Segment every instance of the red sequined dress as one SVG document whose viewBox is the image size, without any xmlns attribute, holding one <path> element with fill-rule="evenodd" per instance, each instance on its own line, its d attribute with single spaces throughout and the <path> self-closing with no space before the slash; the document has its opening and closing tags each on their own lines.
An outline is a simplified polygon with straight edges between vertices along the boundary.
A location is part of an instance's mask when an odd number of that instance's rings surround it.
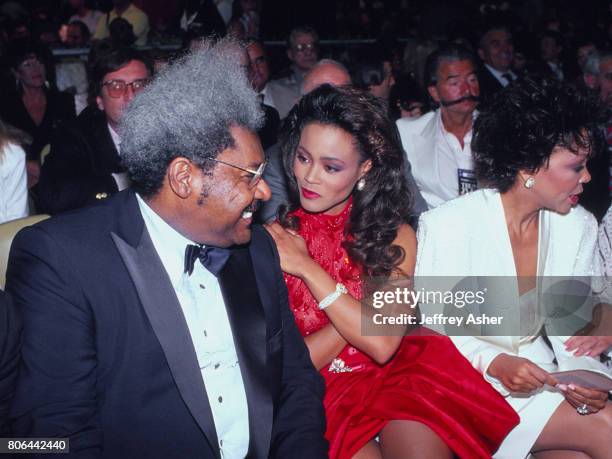
<svg viewBox="0 0 612 459">
<path fill-rule="evenodd" d="M 326 382 L 325 408 L 327 419 L 326 437 L 330 443 L 330 458 L 349 459 L 370 440 L 375 437 L 389 420 L 413 420 L 423 423 L 436 432 L 460 458 L 490 458 L 504 438 L 519 421 L 518 415 L 457 350 L 446 336 L 412 335 L 404 338 L 397 353 L 387 364 L 381 366 L 352 346 L 347 345 L 333 362 L 320 371 Z M 359 299 L 361 295 L 360 269 L 348 257 L 341 245 L 351 206 L 347 206 L 339 215 L 310 214 L 300 209 L 294 213 L 300 220 L 300 234 L 306 241 L 310 255 L 338 282 L 343 283 L 353 297 Z M 326 313 L 318 309 L 316 301 L 305 284 L 299 278 L 285 274 L 291 308 L 302 336 L 314 333 L 329 323 Z"/>
</svg>

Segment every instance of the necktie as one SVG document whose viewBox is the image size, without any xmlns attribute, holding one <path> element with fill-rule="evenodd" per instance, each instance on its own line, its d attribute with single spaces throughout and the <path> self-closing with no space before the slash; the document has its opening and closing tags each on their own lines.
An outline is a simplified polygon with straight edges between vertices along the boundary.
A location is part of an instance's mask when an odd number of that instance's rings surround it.
<svg viewBox="0 0 612 459">
<path fill-rule="evenodd" d="M 199 259 L 203 266 L 211 272 L 217 278 L 232 252 L 228 249 L 189 244 L 186 247 L 185 254 L 184 271 L 190 275 L 192 274 L 194 267 L 195 260 Z"/>
</svg>

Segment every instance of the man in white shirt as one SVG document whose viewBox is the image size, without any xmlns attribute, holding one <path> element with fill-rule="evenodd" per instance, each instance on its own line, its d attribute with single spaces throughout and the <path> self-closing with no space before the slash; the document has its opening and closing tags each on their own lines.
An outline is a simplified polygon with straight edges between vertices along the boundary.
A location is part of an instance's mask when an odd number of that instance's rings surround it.
<svg viewBox="0 0 612 459">
<path fill-rule="evenodd" d="M 208 42 L 197 52 L 172 65 L 130 104 L 121 122 L 121 154 L 132 179 L 132 187 L 97 205 L 49 219 L 47 224 L 28 228 L 16 237 L 6 283 L 24 317 L 23 366 L 13 404 L 14 435 L 28 437 L 69 437 L 71 454 L 79 457 L 116 458 L 193 458 L 208 459 L 271 458 L 322 459 L 327 457 L 322 379 L 314 368 L 288 305 L 287 292 L 273 240 L 261 226 L 250 224 L 259 201 L 269 199 L 270 191 L 262 176 L 266 161 L 256 134 L 261 118 L 258 100 L 240 66 L 241 46 L 224 39 L 216 44 Z"/>
<path fill-rule="evenodd" d="M 479 85 L 473 58 L 470 52 L 458 45 L 450 44 L 440 48 L 429 55 L 426 64 L 426 73 L 429 95 L 441 107 L 417 119 L 402 118 L 398 120 L 397 124 L 405 152 L 412 167 L 412 173 L 422 195 L 430 209 L 446 201 L 475 189 L 477 185 L 473 166 L 471 149 L 472 129 L 475 112 L 479 97 Z"/>
<path fill-rule="evenodd" d="M 99 55 L 92 65 L 92 85 L 96 98 L 96 106 L 89 106 L 72 122 L 62 126 L 56 136 L 52 139 L 50 151 L 42 167 L 38 191 L 40 212 L 53 214 L 81 207 L 109 197 L 114 193 L 129 187 L 129 181 L 125 170 L 121 162 L 121 140 L 118 131 L 118 126 L 125 111 L 137 93 L 144 89 L 152 73 L 151 63 L 138 51 L 126 48 L 113 50 Z"/>
</svg>

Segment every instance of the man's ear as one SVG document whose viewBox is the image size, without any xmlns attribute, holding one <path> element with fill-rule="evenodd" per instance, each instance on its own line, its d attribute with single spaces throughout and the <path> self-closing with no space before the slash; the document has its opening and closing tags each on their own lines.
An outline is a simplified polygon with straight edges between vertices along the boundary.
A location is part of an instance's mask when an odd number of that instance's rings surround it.
<svg viewBox="0 0 612 459">
<path fill-rule="evenodd" d="M 180 198 L 185 199 L 189 197 L 194 190 L 193 184 L 195 175 L 200 169 L 184 157 L 177 157 L 171 161 L 167 169 L 167 173 L 166 174 L 169 186 L 173 193 Z"/>
<path fill-rule="evenodd" d="M 485 61 L 485 53 L 483 49 L 482 48 L 478 48 L 478 55 L 482 61 Z"/>
<path fill-rule="evenodd" d="M 104 104 L 102 99 L 100 96 L 96 96 L 96 103 L 99 110 L 104 111 Z"/>
<path fill-rule="evenodd" d="M 438 103 L 440 102 L 440 99 L 439 94 L 435 85 L 431 85 L 427 87 L 427 90 L 429 94 L 434 101 Z"/>
<path fill-rule="evenodd" d="M 294 61 L 294 57 L 293 50 L 291 49 L 287 49 L 286 52 L 286 54 L 289 60 L 292 62 Z"/>
</svg>

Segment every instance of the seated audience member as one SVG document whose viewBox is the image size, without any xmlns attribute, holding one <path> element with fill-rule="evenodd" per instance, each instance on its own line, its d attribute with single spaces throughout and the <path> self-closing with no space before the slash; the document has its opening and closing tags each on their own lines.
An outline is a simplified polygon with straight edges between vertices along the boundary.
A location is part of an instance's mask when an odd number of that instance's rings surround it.
<svg viewBox="0 0 612 459">
<path fill-rule="evenodd" d="M 185 32 L 196 30 L 200 36 L 223 36 L 225 33 L 225 23 L 218 9 L 213 0 L 185 0 L 180 20 L 180 28 Z"/>
<path fill-rule="evenodd" d="M 7 125 L 0 119 L 0 224 L 12 220 L 24 217 L 28 215 L 28 195 L 26 165 L 26 157 L 22 145 L 27 144 L 29 140 L 24 134 Z"/>
<path fill-rule="evenodd" d="M 578 204 L 583 187 L 590 179 L 586 161 L 602 147 L 602 133 L 598 125 L 601 111 L 596 99 L 582 89 L 577 89 L 553 79 L 527 78 L 503 90 L 481 113 L 475 122 L 473 146 L 475 164 L 480 182 L 488 187 L 458 198 L 422 215 L 418 233 L 418 250 L 415 279 L 425 279 L 429 276 L 478 276 L 478 283 L 503 278 L 511 281 L 502 285 L 503 297 L 489 298 L 489 302 L 503 302 L 506 320 L 516 319 L 516 327 L 503 328 L 518 336 L 500 336 L 499 328 L 476 330 L 451 337 L 458 348 L 506 399 L 519 414 L 522 422 L 505 438 L 495 458 L 522 459 L 532 454 L 547 458 L 574 457 L 609 458 L 612 432 L 612 411 L 607 391 L 587 388 L 577 380 L 560 384 L 552 372 L 581 368 L 609 371 L 593 356 L 576 356 L 566 347 L 569 337 L 561 336 L 554 325 L 555 311 L 544 317 L 542 312 L 557 305 L 561 295 L 555 296 L 554 306 L 547 302 L 547 282 L 557 276 L 593 276 L 599 272 L 596 253 L 597 223 L 593 216 Z"/>
<path fill-rule="evenodd" d="M 474 172 L 471 147 L 472 127 L 479 98 L 479 83 L 473 56 L 467 49 L 455 44 L 441 45 L 441 47 L 428 56 L 426 64 L 427 86 L 429 94 L 435 103 L 439 104 L 439 108 L 416 119 L 401 118 L 397 122 L 402 144 L 412 168 L 412 173 L 421 192 L 430 209 L 477 188 L 477 184 Z"/>
<path fill-rule="evenodd" d="M 563 42 L 561 35 L 557 31 L 547 30 L 542 33 L 539 39 L 540 60 L 536 61 L 531 69 L 531 73 L 537 73 L 543 76 L 551 78 L 555 78 L 560 81 L 563 81 L 568 73 L 566 67 L 562 62 Z"/>
<path fill-rule="evenodd" d="M 305 75 L 318 62 L 318 34 L 312 27 L 295 27 L 290 33 L 287 44 L 287 56 L 291 63 L 290 68 L 285 71 L 282 77 L 269 82 L 267 91 L 274 107 L 278 110 L 281 120 L 285 117 L 300 97 L 303 80 Z"/>
<path fill-rule="evenodd" d="M 77 11 L 69 19 L 69 24 L 78 21 L 84 23 L 87 27 L 89 32 L 89 36 L 93 35 L 96 31 L 97 26 L 102 14 L 101 12 L 90 8 L 87 0 L 69 0 L 69 5 Z"/>
<path fill-rule="evenodd" d="M 360 88 L 367 90 L 376 97 L 383 99 L 388 106 L 391 89 L 395 83 L 395 80 L 392 69 L 392 55 L 387 55 L 380 49 L 376 48 L 356 57 L 356 61 L 351 73 L 354 86 Z"/>
<path fill-rule="evenodd" d="M 76 111 L 79 115 L 87 105 L 88 82 L 88 78 L 85 60 L 78 56 L 72 56 L 70 57 L 62 57 L 60 61 L 56 63 L 56 83 L 59 90 L 68 92 L 74 96 Z M 67 25 L 66 47 L 75 48 L 83 48 L 89 46 L 90 36 L 86 24 L 80 21 L 74 21 Z"/>
<path fill-rule="evenodd" d="M 610 176 L 612 141 L 612 123 L 610 117 L 612 113 L 612 52 L 608 51 L 592 53 L 587 59 L 583 71 L 583 81 L 585 85 L 597 94 L 602 104 L 606 107 L 608 116 L 600 127 L 606 132 L 607 149 L 600 155 L 589 159 L 587 164 L 592 177 L 591 183 L 585 184 L 584 191 L 581 197 L 581 204 L 588 210 L 592 212 L 600 222 L 611 203 L 612 184 L 610 182 Z"/>
<path fill-rule="evenodd" d="M 261 121 L 260 105 L 239 64 L 241 47 L 226 40 L 203 44 L 202 49 L 174 63 L 131 103 L 122 119 L 122 153 L 134 187 L 96 206 L 70 212 L 22 230 L 14 240 L 5 284 L 24 319 L 24 339 L 21 368 L 11 410 L 13 433 L 16 437 L 68 437 L 71 457 L 113 459 L 226 458 L 327 459 L 322 377 L 316 372 L 289 309 L 286 289 L 272 238 L 250 218 L 258 201 L 268 199 L 270 191 L 261 176 L 265 166 L 264 154 L 255 132 Z"/>
<path fill-rule="evenodd" d="M 267 88 L 271 73 L 270 72 L 269 59 L 263 42 L 258 39 L 251 37 L 249 37 L 245 40 L 247 52 L 249 56 L 251 70 L 251 82 L 253 87 L 264 104 L 275 108 L 271 99 L 267 93 Z"/>
<path fill-rule="evenodd" d="M 3 100 L 0 106 L 0 116 L 4 121 L 25 132 L 32 137 L 32 144 L 26 149 L 29 187 L 34 186 L 38 181 L 40 173 L 40 153 L 49 142 L 54 131 L 63 122 L 75 118 L 75 105 L 73 96 L 67 93 L 58 91 L 53 86 L 48 86 L 47 75 L 48 70 L 45 65 L 48 55 L 46 49 L 34 42 L 19 42 L 13 44 L 9 52 L 10 65 L 16 79 L 16 90 L 3 96 Z"/>
<path fill-rule="evenodd" d="M 136 39 L 134 34 L 132 25 L 126 20 L 120 17 L 118 17 L 111 22 L 109 26 L 109 38 L 112 45 L 114 48 L 129 47 L 135 43 Z"/>
<path fill-rule="evenodd" d="M 100 53 L 92 64 L 92 90 L 94 91 L 96 104 L 88 107 L 71 123 L 64 125 L 53 139 L 50 152 L 43 166 L 39 191 L 38 189 L 40 211 L 52 214 L 86 205 L 108 197 L 113 193 L 126 188 L 129 184 L 125 170 L 121 164 L 120 149 L 121 141 L 118 125 L 126 108 L 137 93 L 144 89 L 151 75 L 151 69 L 148 61 L 137 51 L 127 48 L 120 48 Z"/>
<path fill-rule="evenodd" d="M 512 82 L 517 79 L 517 75 L 512 69 L 514 50 L 512 35 L 507 26 L 498 22 L 494 21 L 486 24 L 482 31 L 478 47 L 478 55 L 482 61 L 482 65 L 479 69 L 478 75 L 481 97 L 485 103 L 492 98 L 494 94 L 498 92 Z"/>
<path fill-rule="evenodd" d="M 416 119 L 429 111 L 427 95 L 421 88 L 414 78 L 408 75 L 402 75 L 396 79 L 395 85 L 392 87 L 390 97 L 390 112 L 393 120 L 397 120 L 401 118 L 409 118 Z"/>
<path fill-rule="evenodd" d="M 90 41 L 91 36 L 89 30 L 84 22 L 77 20 L 71 22 L 67 25 L 66 38 L 65 46 L 72 48 L 83 48 L 88 46 Z"/>
<path fill-rule="evenodd" d="M 109 27 L 113 20 L 120 17 L 124 19 L 132 25 L 133 33 L 136 38 L 136 46 L 142 46 L 146 45 L 149 31 L 149 23 L 147 15 L 133 4 L 130 0 L 112 0 L 114 7 L 109 13 L 103 15 L 98 22 L 97 29 L 92 39 L 99 40 L 110 37 L 110 32 Z"/>
<path fill-rule="evenodd" d="M 245 46 L 247 54 L 248 76 L 253 88 L 258 94 L 261 106 L 265 116 L 265 124 L 257 131 L 265 151 L 277 142 L 277 138 L 280 121 L 278 111 L 272 106 L 266 103 L 266 86 L 269 80 L 270 72 L 266 54 L 262 42 L 253 38 L 249 38 L 246 42 Z"/>
<path fill-rule="evenodd" d="M 326 381 L 325 407 L 331 459 L 391 457 L 404 459 L 489 458 L 506 435 L 518 422 L 518 416 L 457 351 L 450 339 L 444 336 L 403 335 L 406 326 L 364 333 L 363 319 L 370 316 L 367 300 L 369 279 L 375 277 L 380 284 L 413 274 L 416 251 L 416 237 L 409 224 L 410 194 L 405 185 L 404 172 L 405 159 L 394 124 L 388 117 L 385 103 L 362 89 L 324 85 L 304 96 L 289 114 L 280 137 L 284 166 L 288 172 L 289 202 L 281 211 L 280 221 L 266 226 L 276 243 L 289 294 L 289 304 L 314 364 Z"/>
<path fill-rule="evenodd" d="M 21 334 L 22 325 L 20 317 L 7 294 L 0 289 L 0 437 L 9 437 L 11 432 L 9 426 L 9 411 L 15 388 L 20 360 Z"/>
</svg>

